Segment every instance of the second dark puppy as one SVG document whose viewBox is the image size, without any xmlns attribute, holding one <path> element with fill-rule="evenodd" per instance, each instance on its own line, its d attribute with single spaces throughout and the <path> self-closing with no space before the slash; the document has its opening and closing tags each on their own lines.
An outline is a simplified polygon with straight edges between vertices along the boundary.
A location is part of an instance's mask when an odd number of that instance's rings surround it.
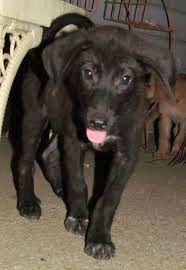
<svg viewBox="0 0 186 270">
<path fill-rule="evenodd" d="M 21 192 L 27 191 L 31 199 L 29 203 L 32 214 L 38 215 L 39 206 L 34 194 L 32 168 L 39 139 L 46 119 L 50 122 L 52 130 L 57 133 L 60 145 L 59 149 L 62 156 L 62 172 L 64 176 L 67 204 L 67 217 L 65 221 L 65 226 L 68 231 L 81 234 L 86 233 L 85 253 L 99 259 L 108 259 L 115 255 L 115 248 L 110 233 L 112 222 L 125 185 L 135 167 L 143 126 L 145 106 L 145 92 L 144 88 L 146 71 L 150 69 L 155 71 L 165 85 L 165 93 L 169 98 L 174 99 L 171 89 L 174 85 L 176 68 L 173 57 L 169 51 L 158 49 L 140 39 L 135 35 L 118 27 L 108 26 L 102 26 L 86 30 L 78 30 L 65 38 L 58 38 L 43 50 L 42 57 L 44 65 L 49 77 L 46 88 L 42 89 L 42 94 L 30 102 L 25 108 L 23 122 L 24 139 L 22 143 L 23 149 L 19 163 L 19 175 L 18 180 L 22 188 Z M 92 202 L 93 210 L 89 216 L 87 205 L 87 188 L 84 181 L 83 172 L 83 163 L 84 153 L 87 148 L 94 149 L 96 156 L 96 182 L 100 182 L 101 188 Z M 34 90 L 37 78 L 29 73 L 24 79 L 24 92 L 26 93 L 28 86 Z M 28 199 L 23 196 L 19 200 L 19 210 L 24 211 Z"/>
<path fill-rule="evenodd" d="M 40 200 L 33 194 L 34 184 L 32 180 L 32 175 L 34 171 L 34 160 L 36 160 L 40 166 L 46 179 L 49 181 L 55 193 L 61 197 L 63 193 L 60 159 L 60 154 L 57 148 L 58 141 L 54 137 L 54 133 L 51 138 L 49 138 L 50 128 L 50 124 L 46 115 L 43 101 L 45 85 L 48 80 L 48 77 L 43 65 L 41 54 L 44 48 L 55 39 L 56 34 L 66 26 L 72 24 L 77 27 L 86 29 L 92 27 L 94 24 L 86 17 L 72 13 L 57 17 L 52 23 L 49 28 L 44 28 L 42 40 L 41 44 L 36 48 L 29 51 L 19 69 L 12 87 L 9 100 L 10 108 L 9 113 L 10 117 L 7 125 L 9 130 L 9 138 L 13 149 L 13 153 L 11 165 L 14 181 L 17 192 L 18 201 L 17 205 L 20 215 L 29 218 L 39 218 L 41 214 L 41 209 L 39 204 Z M 34 133 L 39 134 L 37 145 L 30 149 L 29 146 L 30 141 Z M 24 174 L 24 165 L 21 171 L 22 163 L 27 167 L 27 162 L 32 171 L 25 171 L 26 175 L 22 178 L 20 174 Z M 59 36 L 63 38 L 71 33 L 64 33 Z M 42 117 L 42 128 L 39 124 Z M 29 161 L 34 158 L 31 163 Z M 37 124 L 39 125 L 37 129 Z"/>
</svg>

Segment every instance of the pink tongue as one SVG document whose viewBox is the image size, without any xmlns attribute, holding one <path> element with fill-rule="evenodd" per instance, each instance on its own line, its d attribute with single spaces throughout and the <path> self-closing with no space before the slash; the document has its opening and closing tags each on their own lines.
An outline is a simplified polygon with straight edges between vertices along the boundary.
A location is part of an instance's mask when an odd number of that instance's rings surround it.
<svg viewBox="0 0 186 270">
<path fill-rule="evenodd" d="M 89 129 L 87 129 L 86 132 L 87 136 L 90 142 L 91 141 L 93 143 L 98 143 L 96 144 L 103 143 L 106 138 L 106 131 L 97 131 Z"/>
</svg>

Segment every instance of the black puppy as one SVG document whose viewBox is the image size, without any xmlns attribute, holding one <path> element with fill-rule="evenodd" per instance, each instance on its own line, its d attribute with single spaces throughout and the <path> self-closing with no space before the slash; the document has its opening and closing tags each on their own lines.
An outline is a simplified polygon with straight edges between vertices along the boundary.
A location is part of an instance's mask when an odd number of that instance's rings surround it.
<svg viewBox="0 0 186 270">
<path fill-rule="evenodd" d="M 174 88 L 176 68 L 173 57 L 169 51 L 162 49 L 158 49 L 140 39 L 135 35 L 118 27 L 108 26 L 101 26 L 85 30 L 77 30 L 65 38 L 59 38 L 43 49 L 42 56 L 44 65 L 49 77 L 44 89 L 35 73 L 29 71 L 25 75 L 23 83 L 24 95 L 23 103 L 24 107 L 23 128 L 24 137 L 22 143 L 23 150 L 19 162 L 18 180 L 19 184 L 18 208 L 21 214 L 27 217 L 40 215 L 40 208 L 34 193 L 32 169 L 38 144 L 46 119 L 50 122 L 51 128 L 58 134 L 59 150 L 62 155 L 62 172 L 64 176 L 67 204 L 67 217 L 65 221 L 66 230 L 81 234 L 86 231 L 85 253 L 99 259 L 108 259 L 115 255 L 115 247 L 111 240 L 110 230 L 116 209 L 120 200 L 123 189 L 135 166 L 140 143 L 144 118 L 145 89 L 144 89 L 146 70 L 153 69 L 164 83 L 167 96 L 174 99 L 171 88 Z M 83 172 L 83 164 L 84 152 L 89 147 L 95 150 L 96 157 L 95 180 L 99 185 L 99 191 L 93 199 L 91 205 L 92 212 L 88 224 L 87 193 L 87 188 L 84 181 Z M 42 86 L 42 94 L 38 94 L 41 90 Z"/>
</svg>

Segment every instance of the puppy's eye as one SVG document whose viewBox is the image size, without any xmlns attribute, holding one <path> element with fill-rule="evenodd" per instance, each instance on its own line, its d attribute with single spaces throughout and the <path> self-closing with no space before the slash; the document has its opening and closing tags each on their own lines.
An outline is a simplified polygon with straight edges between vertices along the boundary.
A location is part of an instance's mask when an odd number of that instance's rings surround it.
<svg viewBox="0 0 186 270">
<path fill-rule="evenodd" d="M 86 80 L 92 80 L 93 78 L 93 70 L 90 68 L 84 68 L 82 71 L 83 75 Z"/>
<path fill-rule="evenodd" d="M 127 85 L 128 85 L 131 79 L 131 77 L 129 75 L 125 74 L 121 77 L 121 80 L 122 84 Z"/>
</svg>

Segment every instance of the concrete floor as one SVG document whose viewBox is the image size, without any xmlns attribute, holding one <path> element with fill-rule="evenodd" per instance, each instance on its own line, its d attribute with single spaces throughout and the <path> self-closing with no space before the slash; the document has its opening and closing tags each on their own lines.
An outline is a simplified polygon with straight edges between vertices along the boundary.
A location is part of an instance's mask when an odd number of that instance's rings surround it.
<svg viewBox="0 0 186 270">
<path fill-rule="evenodd" d="M 141 153 L 138 165 L 126 188 L 124 193 L 112 227 L 112 237 L 116 247 L 116 257 L 108 261 L 98 261 L 84 254 L 84 239 L 80 236 L 76 236 L 66 232 L 64 228 L 65 208 L 63 202 L 54 195 L 49 185 L 44 179 L 40 171 L 38 169 L 35 179 L 36 193 L 42 202 L 42 218 L 38 221 L 30 221 L 20 217 L 16 209 L 16 196 L 11 177 L 9 166 L 11 152 L 7 141 L 3 139 L 0 145 L 0 270 L 7 270 L 90 270 L 182 270 L 186 269 L 186 165 L 173 168 L 169 168 L 165 162 L 150 162 L 151 158 L 150 154 Z M 86 169 L 86 175 L 89 177 L 91 168 Z"/>
</svg>

